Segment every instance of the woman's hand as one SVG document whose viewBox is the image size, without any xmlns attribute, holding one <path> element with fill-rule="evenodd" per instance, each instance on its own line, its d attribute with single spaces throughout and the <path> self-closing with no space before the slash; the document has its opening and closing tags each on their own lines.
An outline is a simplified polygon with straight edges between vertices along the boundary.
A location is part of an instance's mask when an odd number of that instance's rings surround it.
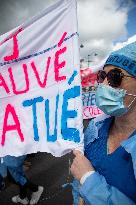
<svg viewBox="0 0 136 205">
<path fill-rule="evenodd" d="M 94 169 L 91 163 L 81 152 L 76 150 L 77 151 L 73 151 L 74 156 L 75 154 L 75 159 L 74 159 L 70 169 L 72 174 L 76 179 L 80 181 L 80 180 L 84 174 L 85 174 L 90 171 L 94 171 Z"/>
</svg>

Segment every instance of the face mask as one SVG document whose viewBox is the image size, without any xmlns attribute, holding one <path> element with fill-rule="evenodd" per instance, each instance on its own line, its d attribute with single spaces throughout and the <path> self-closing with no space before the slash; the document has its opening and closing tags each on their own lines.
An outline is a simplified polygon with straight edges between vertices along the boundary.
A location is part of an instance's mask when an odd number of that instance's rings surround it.
<svg viewBox="0 0 136 205">
<path fill-rule="evenodd" d="M 128 94 L 127 94 L 126 90 L 122 89 L 116 89 L 110 86 L 102 84 L 99 84 L 96 91 L 96 104 L 105 114 L 113 116 L 120 116 L 126 113 L 130 108 L 132 104 L 135 100 L 136 99 L 136 95 Z M 130 103 L 128 107 L 125 107 L 123 102 L 125 95 L 129 95 L 134 96 L 134 98 L 132 102 Z"/>
</svg>

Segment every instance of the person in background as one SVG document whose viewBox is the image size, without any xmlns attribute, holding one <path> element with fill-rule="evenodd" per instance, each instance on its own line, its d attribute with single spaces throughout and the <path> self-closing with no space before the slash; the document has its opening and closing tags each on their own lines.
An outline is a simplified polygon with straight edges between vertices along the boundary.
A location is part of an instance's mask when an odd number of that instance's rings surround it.
<svg viewBox="0 0 136 205">
<path fill-rule="evenodd" d="M 0 174 L 0 191 L 4 190 L 5 186 L 5 184 L 3 176 Z"/>
<path fill-rule="evenodd" d="M 75 150 L 74 152 L 75 158 L 71 166 L 71 172 L 76 179 L 73 183 L 74 205 L 79 205 L 79 195 L 83 198 L 85 205 L 136 205 L 136 41 L 112 53 L 108 58 L 104 66 L 104 70 L 99 71 L 98 76 L 98 81 L 99 83 L 96 92 L 96 104 L 106 115 L 99 116 L 91 121 L 85 132 L 85 156 L 80 152 Z"/>
<path fill-rule="evenodd" d="M 35 184 L 33 184 L 30 180 L 26 178 L 23 168 L 23 164 L 25 159 L 26 159 L 26 155 L 17 157 L 11 156 L 6 156 L 2 158 L 1 159 L 0 169 L 0 173 L 2 176 L 6 176 L 8 171 L 10 175 L 15 182 L 19 187 L 20 191 L 19 195 L 12 197 L 12 202 L 15 203 L 20 203 L 25 205 L 29 204 L 32 205 L 37 204 L 43 192 L 44 188 Z M 29 189 L 32 193 L 31 198 L 29 203 L 27 192 Z"/>
</svg>

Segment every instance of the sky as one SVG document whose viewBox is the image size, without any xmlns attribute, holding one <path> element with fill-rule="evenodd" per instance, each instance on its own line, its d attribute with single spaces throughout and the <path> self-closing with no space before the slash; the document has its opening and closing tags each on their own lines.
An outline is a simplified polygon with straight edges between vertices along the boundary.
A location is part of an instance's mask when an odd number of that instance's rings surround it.
<svg viewBox="0 0 136 205">
<path fill-rule="evenodd" d="M 131 42 L 136 41 L 136 25 L 135 21 L 136 17 L 136 0 L 77 0 L 78 27 L 80 38 L 80 45 L 84 45 L 80 49 L 80 58 L 84 60 L 84 67 L 88 60 L 90 61 L 90 66 L 101 64 L 101 63 L 109 54 L 113 50 L 115 50 Z M 31 17 L 36 15 L 51 4 L 58 0 L 5 0 L 0 0 L 0 35 L 7 32 L 31 18 Z"/>
</svg>

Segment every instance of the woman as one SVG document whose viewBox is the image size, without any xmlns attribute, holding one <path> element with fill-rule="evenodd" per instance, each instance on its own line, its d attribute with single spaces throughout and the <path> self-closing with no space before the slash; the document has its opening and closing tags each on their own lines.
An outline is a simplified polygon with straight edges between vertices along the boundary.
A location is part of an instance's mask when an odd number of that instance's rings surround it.
<svg viewBox="0 0 136 205">
<path fill-rule="evenodd" d="M 104 66 L 104 70 L 98 73 L 98 78 L 99 84 L 96 93 L 96 104 L 103 112 L 112 117 L 102 116 L 91 121 L 85 133 L 85 157 L 78 151 L 74 151 L 75 157 L 71 167 L 72 175 L 78 180 L 73 182 L 74 201 L 74 205 L 79 205 L 79 195 L 83 198 L 86 205 L 132 205 L 136 204 L 136 42 L 134 42 L 117 51 L 111 53 Z"/>
</svg>

